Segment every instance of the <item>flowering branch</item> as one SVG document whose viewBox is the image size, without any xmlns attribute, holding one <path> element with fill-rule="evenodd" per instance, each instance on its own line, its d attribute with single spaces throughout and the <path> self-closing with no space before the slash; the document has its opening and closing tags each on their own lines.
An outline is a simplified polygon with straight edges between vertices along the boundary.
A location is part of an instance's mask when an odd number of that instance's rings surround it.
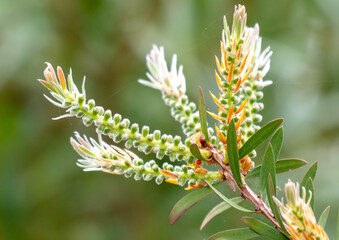
<svg viewBox="0 0 339 240">
<path fill-rule="evenodd" d="M 166 105 L 170 106 L 172 117 L 181 123 L 183 132 L 187 138 L 183 142 L 180 136 L 163 135 L 158 129 L 151 133 L 148 126 L 139 127 L 137 123 L 131 124 L 130 120 L 96 105 L 94 99 L 86 100 L 85 78 L 80 92 L 73 80 L 71 71 L 67 79 L 59 66 L 56 74 L 51 64 L 47 63 L 47 67 L 44 72 L 45 80 L 39 80 L 50 92 L 53 99 L 45 95 L 46 99 L 56 106 L 65 109 L 66 113 L 56 119 L 67 117 L 81 118 L 85 126 L 95 125 L 99 141 L 75 133 L 75 138 L 71 138 L 71 145 L 80 156 L 77 165 L 87 171 L 100 171 L 146 181 L 153 179 L 160 185 L 163 181 L 181 186 L 186 186 L 186 190 L 197 189 L 186 196 L 174 206 L 169 220 L 173 224 L 182 214 L 212 191 L 224 201 L 208 214 L 208 222 L 211 216 L 215 216 L 220 213 L 220 205 L 225 210 L 232 207 L 247 213 L 253 211 L 238 205 L 239 198 L 235 201 L 228 198 L 218 191 L 214 184 L 220 182 L 226 182 L 233 191 L 239 190 L 241 198 L 251 201 L 255 207 L 255 212 L 260 213 L 268 219 L 273 227 L 253 218 L 243 216 L 242 220 L 248 228 L 227 230 L 214 235 L 209 239 L 237 239 L 235 234 L 241 234 L 245 240 L 259 235 L 269 239 L 328 239 L 323 226 L 326 219 L 316 222 L 312 207 L 311 197 L 314 192 L 313 185 L 317 164 L 311 166 L 301 183 L 303 196 L 299 197 L 299 185 L 289 181 L 285 186 L 287 205 L 276 199 L 276 174 L 289 171 L 305 165 L 305 161 L 298 159 L 278 159 L 283 141 L 282 119 L 276 119 L 261 127 L 257 125 L 263 120 L 259 112 L 265 107 L 262 102 L 263 88 L 273 83 L 264 79 L 269 69 L 272 52 L 269 47 L 262 51 L 258 23 L 251 27 L 246 26 L 247 15 L 244 6 L 237 5 L 234 12 L 232 28 L 229 27 L 225 17 L 221 45 L 221 56 L 216 58 L 217 69 L 214 74 L 220 91 L 217 96 L 210 92 L 212 98 L 219 108 L 217 113 L 208 112 L 217 122 L 214 131 L 208 128 L 203 92 L 200 88 L 198 112 L 195 104 L 189 101 L 186 91 L 186 82 L 181 65 L 177 70 L 177 56 L 173 55 L 170 69 L 167 65 L 163 47 L 154 46 L 146 58 L 148 70 L 146 74 L 148 80 L 138 80 L 142 84 L 159 90 Z M 158 160 L 167 155 L 174 165 L 164 162 L 160 168 L 155 160 L 145 162 L 128 149 L 133 147 L 146 154 L 154 154 Z M 256 157 L 255 149 L 271 136 L 261 164 L 255 167 L 252 159 Z M 259 194 L 256 194 L 246 182 L 247 177 L 259 177 Z M 124 141 L 126 149 L 122 149 L 102 141 L 102 135 L 106 135 L 116 142 Z M 217 172 L 208 166 L 212 164 L 218 166 Z M 306 192 L 311 195 L 306 202 Z"/>
</svg>

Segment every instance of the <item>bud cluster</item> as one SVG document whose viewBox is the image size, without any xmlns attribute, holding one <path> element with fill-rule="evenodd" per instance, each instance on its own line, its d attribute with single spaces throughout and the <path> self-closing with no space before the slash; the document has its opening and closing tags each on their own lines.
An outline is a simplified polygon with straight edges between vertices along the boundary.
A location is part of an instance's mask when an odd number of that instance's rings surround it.
<svg viewBox="0 0 339 240">
<path fill-rule="evenodd" d="M 312 209 L 310 203 L 312 197 L 312 193 L 310 190 L 310 196 L 306 203 L 306 191 L 304 187 L 302 187 L 302 197 L 300 197 L 299 190 L 299 183 L 294 183 L 290 180 L 287 181 L 289 182 L 285 184 L 285 193 L 287 202 L 285 206 L 283 200 L 280 202 L 278 199 L 274 198 L 275 202 L 280 208 L 281 213 L 284 220 L 285 220 L 286 228 L 291 235 L 291 239 L 296 240 L 318 239 L 325 240 L 329 239 L 327 235 L 324 231 L 322 227 L 317 222 Z"/>
<path fill-rule="evenodd" d="M 188 137 L 200 131 L 200 127 L 199 114 L 196 110 L 196 106 L 193 102 L 189 102 L 186 92 L 186 84 L 182 65 L 180 65 L 178 71 L 176 67 L 177 63 L 177 56 L 173 54 L 170 72 L 168 69 L 164 53 L 164 48 L 153 45 L 151 52 L 146 57 L 146 61 L 149 72 L 145 73 L 150 81 L 139 79 L 140 84 L 160 90 L 162 93 L 162 97 L 164 101 L 171 109 L 171 114 L 175 120 L 181 123 L 184 134 Z"/>
</svg>

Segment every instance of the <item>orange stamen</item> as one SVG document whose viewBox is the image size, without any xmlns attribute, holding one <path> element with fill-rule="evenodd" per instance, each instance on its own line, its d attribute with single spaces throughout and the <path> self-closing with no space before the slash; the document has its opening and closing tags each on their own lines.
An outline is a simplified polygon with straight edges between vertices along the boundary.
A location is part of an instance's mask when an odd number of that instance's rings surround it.
<svg viewBox="0 0 339 240">
<path fill-rule="evenodd" d="M 218 86 L 220 90 L 224 92 L 225 90 L 223 86 L 222 85 L 221 78 L 220 77 L 216 71 L 215 69 L 215 75 Z"/>
<path fill-rule="evenodd" d="M 200 182 L 202 183 L 196 184 L 191 185 L 186 188 L 185 189 L 185 190 L 189 190 L 193 189 L 200 188 L 204 187 L 206 184 L 205 182 Z"/>
<path fill-rule="evenodd" d="M 196 169 L 195 168 L 194 172 L 200 174 L 205 174 L 209 171 L 206 169 L 201 167 Z"/>
<path fill-rule="evenodd" d="M 241 81 L 241 83 L 244 83 L 246 81 L 252 70 L 252 66 L 250 69 L 251 70 L 249 70 Z"/>
<path fill-rule="evenodd" d="M 229 71 L 229 68 L 227 59 L 227 55 L 225 47 L 222 41 L 221 44 L 222 56 L 223 58 L 221 59 L 225 66 L 226 71 Z"/>
<path fill-rule="evenodd" d="M 63 90 L 67 89 L 66 88 L 66 82 L 64 74 L 61 68 L 58 66 L 57 69 L 57 71 L 59 79 L 61 85 Z"/>
<path fill-rule="evenodd" d="M 237 54 L 236 60 L 239 61 L 240 59 L 242 47 L 242 43 L 239 47 Z"/>
<path fill-rule="evenodd" d="M 232 92 L 233 94 L 237 92 L 239 88 L 241 83 L 241 79 L 239 79 L 233 91 Z"/>
<path fill-rule="evenodd" d="M 185 166 L 193 168 L 196 169 L 194 168 L 198 168 L 201 166 L 195 163 L 191 163 L 193 164 L 189 164 Z"/>
<path fill-rule="evenodd" d="M 228 76 L 228 83 L 231 83 L 233 77 L 233 73 L 234 65 L 233 62 L 230 67 L 230 68 Z"/>
<path fill-rule="evenodd" d="M 218 106 L 223 108 L 224 107 L 217 98 L 213 95 L 211 91 L 209 91 L 211 96 L 214 101 Z"/>
<path fill-rule="evenodd" d="M 237 131 L 244 120 L 246 115 L 246 109 L 244 109 L 242 114 L 240 118 L 236 124 L 236 129 Z"/>
<path fill-rule="evenodd" d="M 166 177 L 174 178 L 177 179 L 178 177 L 179 176 L 174 173 L 170 171 L 166 170 L 160 170 L 162 174 Z"/>
<path fill-rule="evenodd" d="M 240 113 L 246 105 L 247 101 L 247 97 L 241 104 L 240 106 L 235 113 L 236 114 Z"/>
<path fill-rule="evenodd" d="M 248 49 L 247 53 L 244 58 L 241 64 L 239 69 L 239 73 L 241 73 L 243 70 L 245 65 L 250 52 Z"/>
<path fill-rule="evenodd" d="M 224 118 L 215 114 L 211 112 L 207 111 L 208 115 L 209 114 L 214 118 L 219 121 L 223 121 L 224 119 Z"/>
<path fill-rule="evenodd" d="M 229 124 L 232 118 L 234 111 L 234 105 L 232 105 L 229 110 L 229 112 L 227 118 L 227 124 Z"/>
<path fill-rule="evenodd" d="M 227 139 L 220 131 L 216 124 L 215 125 L 215 130 L 218 137 L 223 144 L 226 144 L 227 140 Z"/>
<path fill-rule="evenodd" d="M 196 164 L 200 166 L 203 165 L 203 161 L 198 159 L 195 161 Z"/>
<path fill-rule="evenodd" d="M 241 139 L 242 135 L 240 132 L 239 135 L 237 137 L 237 143 L 239 143 Z"/>
</svg>

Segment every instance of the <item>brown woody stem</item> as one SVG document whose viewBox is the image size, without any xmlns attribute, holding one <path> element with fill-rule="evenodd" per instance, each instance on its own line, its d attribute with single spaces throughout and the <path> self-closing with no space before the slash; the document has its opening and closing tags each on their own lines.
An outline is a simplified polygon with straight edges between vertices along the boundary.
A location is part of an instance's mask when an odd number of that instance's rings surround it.
<svg viewBox="0 0 339 240">
<path fill-rule="evenodd" d="M 229 165 L 225 164 L 223 160 L 224 156 L 218 152 L 214 152 L 213 156 L 213 160 L 218 163 L 218 164 L 221 168 L 225 177 L 226 181 L 231 181 L 232 183 L 231 185 L 235 184 L 237 186 L 240 191 L 243 198 L 247 199 L 252 202 L 255 206 L 256 211 L 262 214 L 269 220 L 273 223 L 276 229 L 277 229 L 284 234 L 285 234 L 279 225 L 271 210 L 264 202 L 261 197 L 261 196 L 255 194 L 252 189 L 248 186 L 244 180 L 242 178 L 243 185 L 242 187 L 238 186 L 234 178 L 230 169 Z"/>
</svg>

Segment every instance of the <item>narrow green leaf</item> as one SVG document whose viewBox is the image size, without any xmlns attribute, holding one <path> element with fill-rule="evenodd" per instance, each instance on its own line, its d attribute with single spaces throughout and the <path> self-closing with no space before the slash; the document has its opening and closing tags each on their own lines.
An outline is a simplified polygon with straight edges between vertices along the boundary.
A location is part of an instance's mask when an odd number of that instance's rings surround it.
<svg viewBox="0 0 339 240">
<path fill-rule="evenodd" d="M 263 236 L 267 239 L 274 240 L 283 240 L 290 239 L 284 235 L 284 234 L 272 227 L 254 218 L 248 217 L 243 217 L 242 220 L 245 224 L 255 232 Z"/>
<path fill-rule="evenodd" d="M 283 120 L 284 119 L 276 119 L 268 123 L 261 128 L 250 137 L 241 148 L 239 151 L 239 157 L 240 159 L 244 157 L 257 147 L 267 139 L 281 124 Z"/>
<path fill-rule="evenodd" d="M 280 154 L 281 148 L 282 150 L 283 141 L 284 137 L 283 128 L 282 125 L 275 133 L 272 138 L 270 142 L 272 145 L 274 157 L 274 159 L 276 162 Z"/>
<path fill-rule="evenodd" d="M 199 148 L 197 144 L 194 143 L 190 145 L 190 150 L 193 156 L 198 159 L 203 161 L 207 161 L 206 160 L 201 154 Z"/>
<path fill-rule="evenodd" d="M 277 175 L 279 173 L 287 172 L 298 168 L 303 166 L 307 164 L 308 163 L 304 160 L 300 159 L 294 159 L 290 158 L 292 159 L 280 159 L 277 161 L 276 162 L 276 171 Z M 261 167 L 263 165 L 258 165 L 249 172 L 246 176 L 246 178 L 254 177 L 258 177 L 260 175 Z"/>
<path fill-rule="evenodd" d="M 209 138 L 208 129 L 206 113 L 204 97 L 203 92 L 201 87 L 199 87 L 199 112 L 201 128 L 202 132 L 205 137 L 205 141 L 208 143 L 210 142 Z"/>
<path fill-rule="evenodd" d="M 250 213 L 254 213 L 256 211 L 252 211 L 241 206 L 229 199 L 220 192 L 210 184 L 207 182 L 206 182 L 208 185 L 217 195 L 218 196 L 224 201 L 233 207 L 241 211 Z"/>
<path fill-rule="evenodd" d="M 314 181 L 317 169 L 318 164 L 317 160 L 316 162 L 314 162 L 306 173 L 301 182 L 300 186 L 300 190 L 301 192 L 303 185 L 305 188 L 306 183 L 310 177 L 314 183 Z"/>
<path fill-rule="evenodd" d="M 284 233 L 288 235 L 289 234 L 285 228 L 278 206 L 276 204 L 273 199 L 273 196 L 275 196 L 275 191 L 274 191 L 276 186 L 274 185 L 273 184 L 271 175 L 269 172 L 268 177 L 266 184 L 266 188 L 268 201 L 271 209 L 280 227 L 283 231 Z"/>
<path fill-rule="evenodd" d="M 223 201 L 217 205 L 207 214 L 202 223 L 200 229 L 201 230 L 215 217 L 221 213 L 227 210 L 232 207 L 228 204 L 229 203 Z M 233 202 L 237 204 L 245 200 L 241 197 L 236 197 L 231 199 L 229 199 Z"/>
<path fill-rule="evenodd" d="M 276 175 L 275 164 L 272 147 L 270 143 L 269 143 L 267 147 L 265 152 L 261 169 L 259 181 L 260 191 L 261 196 L 264 190 L 269 174 L 271 174 L 272 180 L 274 187 L 276 184 Z M 274 188 L 274 196 L 275 194 L 276 190 Z"/>
<path fill-rule="evenodd" d="M 318 224 L 319 224 L 324 228 L 325 228 L 327 221 L 330 211 L 330 206 L 326 207 L 324 211 L 322 213 L 319 219 Z"/>
<path fill-rule="evenodd" d="M 204 198 L 213 192 L 210 188 L 206 187 L 195 190 L 193 190 L 178 201 L 173 208 L 170 214 L 170 224 L 174 224 L 185 212 Z"/>
<path fill-rule="evenodd" d="M 310 196 L 311 198 L 310 205 L 314 212 L 315 208 L 315 201 L 314 186 L 313 181 L 311 177 L 310 176 L 306 183 L 304 187 L 305 187 L 306 193 L 306 199 L 308 200 Z M 313 192 L 312 193 L 312 197 L 311 195 L 309 191 Z"/>
<path fill-rule="evenodd" d="M 339 213 L 338 211 L 337 222 L 336 226 L 337 224 L 337 240 L 339 240 Z"/>
<path fill-rule="evenodd" d="M 234 229 L 222 231 L 215 234 L 208 238 L 208 240 L 235 240 L 233 239 L 242 240 L 246 240 L 251 239 L 258 236 L 259 235 L 251 230 L 252 229 L 246 228 L 237 228 L 239 229 Z"/>
<path fill-rule="evenodd" d="M 242 187 L 243 185 L 240 170 L 239 157 L 238 153 L 237 140 L 236 130 L 235 126 L 234 119 L 232 119 L 229 125 L 228 131 L 227 134 L 227 151 L 229 160 L 229 164 L 234 178 L 238 185 L 238 186 Z"/>
</svg>

